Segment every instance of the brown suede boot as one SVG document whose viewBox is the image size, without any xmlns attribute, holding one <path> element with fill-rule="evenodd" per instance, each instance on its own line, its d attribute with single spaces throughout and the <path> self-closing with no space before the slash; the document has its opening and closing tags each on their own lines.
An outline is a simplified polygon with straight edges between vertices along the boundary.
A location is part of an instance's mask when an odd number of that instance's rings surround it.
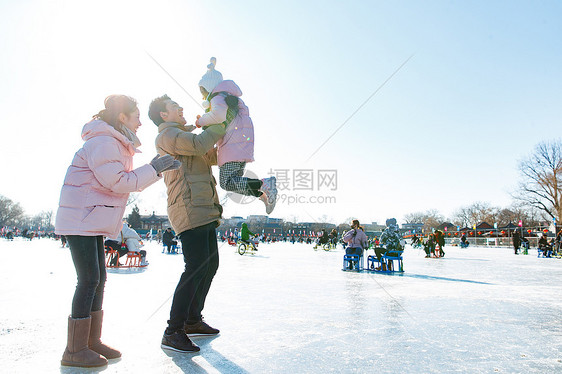
<svg viewBox="0 0 562 374">
<path fill-rule="evenodd" d="M 91 326 L 89 338 L 88 343 L 88 347 L 92 350 L 102 355 L 107 359 L 113 359 L 121 357 L 121 352 L 110 347 L 106 345 L 101 342 L 101 333 L 103 322 L 103 311 L 101 310 L 99 311 L 91 312 Z"/>
<path fill-rule="evenodd" d="M 97 367 L 107 365 L 108 361 L 97 353 L 88 348 L 88 341 L 90 330 L 91 318 L 76 319 L 68 318 L 68 329 L 67 346 L 61 360 L 61 365 L 65 366 L 86 367 Z"/>
</svg>

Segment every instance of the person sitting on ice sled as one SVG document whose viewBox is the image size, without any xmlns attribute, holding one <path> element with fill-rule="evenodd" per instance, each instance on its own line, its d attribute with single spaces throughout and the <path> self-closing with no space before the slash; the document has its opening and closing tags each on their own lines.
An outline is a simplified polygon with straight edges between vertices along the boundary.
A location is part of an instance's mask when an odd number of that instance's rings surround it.
<svg viewBox="0 0 562 374">
<path fill-rule="evenodd" d="M 125 221 L 121 231 L 116 238 L 108 239 L 105 241 L 105 245 L 115 250 L 119 253 L 119 256 L 114 256 L 109 264 L 112 266 L 121 266 L 118 262 L 118 257 L 120 258 L 130 252 L 138 252 L 141 256 L 141 266 L 148 265 L 146 258 L 146 250 L 139 250 L 142 247 L 141 238 L 134 229 L 130 228 L 128 224 Z"/>
<path fill-rule="evenodd" d="M 553 248 L 552 243 L 549 243 L 546 232 L 545 234 L 544 232 L 538 242 L 539 250 L 543 251 L 543 256 L 546 257 L 551 257 L 552 250 Z"/>
<path fill-rule="evenodd" d="M 259 241 L 256 237 L 256 234 L 252 233 L 248 228 L 247 224 L 243 222 L 241 229 L 241 239 L 242 241 L 254 244 L 254 247 L 257 252 L 257 248 Z"/>
<path fill-rule="evenodd" d="M 317 247 L 328 243 L 330 239 L 325 229 L 322 229 L 322 234 L 318 239 L 318 241 L 316 245 L 315 246 L 316 249 Z"/>
<path fill-rule="evenodd" d="M 363 254 L 363 250 L 368 247 L 368 240 L 366 235 L 358 220 L 353 220 L 351 224 L 351 229 L 343 235 L 344 242 L 348 243 L 348 247 L 346 249 L 346 255 L 359 255 L 360 258 Z M 353 261 L 349 261 L 349 270 L 352 270 L 357 264 Z"/>
<path fill-rule="evenodd" d="M 382 268 L 376 268 L 376 270 L 388 271 L 392 271 L 392 262 L 388 261 L 388 268 L 381 261 L 383 255 L 389 255 L 395 257 L 399 256 L 398 252 L 404 251 L 404 249 L 401 243 L 401 236 L 399 233 L 399 229 L 395 218 L 391 218 L 386 220 L 386 225 L 387 227 L 382 234 L 380 242 L 384 248 L 375 248 L 375 254 L 377 257 L 378 262 L 382 264 Z"/>
<path fill-rule="evenodd" d="M 223 122 L 226 126 L 226 134 L 217 143 L 217 162 L 220 173 L 219 177 L 220 185 L 224 190 L 244 195 L 257 197 L 264 202 L 267 214 L 271 213 L 275 206 L 277 197 L 276 178 L 272 177 L 261 179 L 248 178 L 243 176 L 246 163 L 254 161 L 254 131 L 248 108 L 240 98 L 242 92 L 233 80 L 223 80 L 222 74 L 215 69 L 216 58 L 212 57 L 206 73 L 199 82 L 200 91 L 203 96 L 206 113 L 198 117 L 195 123 L 197 127 L 204 127 Z"/>
<path fill-rule="evenodd" d="M 460 246 L 462 248 L 467 248 L 469 246 L 469 242 L 468 242 L 465 234 L 463 233 L 461 237 L 461 241 Z"/>
</svg>

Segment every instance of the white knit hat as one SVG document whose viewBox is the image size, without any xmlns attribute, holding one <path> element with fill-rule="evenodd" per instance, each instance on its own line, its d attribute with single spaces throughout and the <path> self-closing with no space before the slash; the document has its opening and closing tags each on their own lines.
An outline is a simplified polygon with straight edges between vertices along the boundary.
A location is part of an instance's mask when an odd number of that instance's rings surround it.
<svg viewBox="0 0 562 374">
<path fill-rule="evenodd" d="M 223 77 L 220 72 L 215 70 L 216 62 L 216 57 L 211 57 L 209 66 L 207 64 L 208 71 L 204 74 L 202 78 L 199 82 L 199 86 L 203 87 L 207 90 L 210 94 L 219 82 L 223 81 Z"/>
</svg>

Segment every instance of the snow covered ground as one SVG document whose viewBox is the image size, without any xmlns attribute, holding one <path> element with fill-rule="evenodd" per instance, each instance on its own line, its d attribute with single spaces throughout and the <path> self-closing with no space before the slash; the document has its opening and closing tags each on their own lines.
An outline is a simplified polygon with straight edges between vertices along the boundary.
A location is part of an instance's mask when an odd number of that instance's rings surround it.
<svg viewBox="0 0 562 374">
<path fill-rule="evenodd" d="M 421 251 L 408 247 L 405 253 L 405 274 L 399 275 L 341 272 L 343 250 L 314 252 L 311 245 L 283 243 L 260 245 L 258 254 L 240 256 L 226 243 L 220 247 L 221 264 L 209 295 L 204 313 L 206 322 L 222 330 L 216 338 L 194 338 L 202 350 L 197 354 L 170 353 L 159 347 L 168 316 L 172 295 L 183 267 L 182 256 L 162 254 L 160 246 L 154 242 L 146 244 L 150 265 L 142 271 L 111 271 L 106 285 L 103 341 L 123 351 L 123 358 L 99 370 L 60 367 L 60 360 L 66 341 L 67 318 L 75 285 L 75 273 L 68 249 L 60 248 L 60 243 L 49 239 L 26 241 L 17 238 L 13 243 L 0 239 L 0 372 L 5 373 L 74 373 L 103 371 L 107 373 L 363 373 L 547 373 L 562 372 L 562 260 L 537 258 L 535 249 L 527 256 L 516 256 L 507 248 L 468 248 L 447 247 L 444 259 L 425 259 Z"/>
</svg>

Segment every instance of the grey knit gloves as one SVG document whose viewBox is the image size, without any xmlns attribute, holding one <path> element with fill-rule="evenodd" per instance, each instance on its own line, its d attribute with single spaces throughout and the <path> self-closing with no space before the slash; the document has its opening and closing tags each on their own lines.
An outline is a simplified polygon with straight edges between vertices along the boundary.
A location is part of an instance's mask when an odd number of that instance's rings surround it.
<svg viewBox="0 0 562 374">
<path fill-rule="evenodd" d="M 149 163 L 155 168 L 157 174 L 161 174 L 162 172 L 172 170 L 179 169 L 181 166 L 181 161 L 175 160 L 172 156 L 167 154 L 163 156 L 158 155 Z"/>
</svg>

